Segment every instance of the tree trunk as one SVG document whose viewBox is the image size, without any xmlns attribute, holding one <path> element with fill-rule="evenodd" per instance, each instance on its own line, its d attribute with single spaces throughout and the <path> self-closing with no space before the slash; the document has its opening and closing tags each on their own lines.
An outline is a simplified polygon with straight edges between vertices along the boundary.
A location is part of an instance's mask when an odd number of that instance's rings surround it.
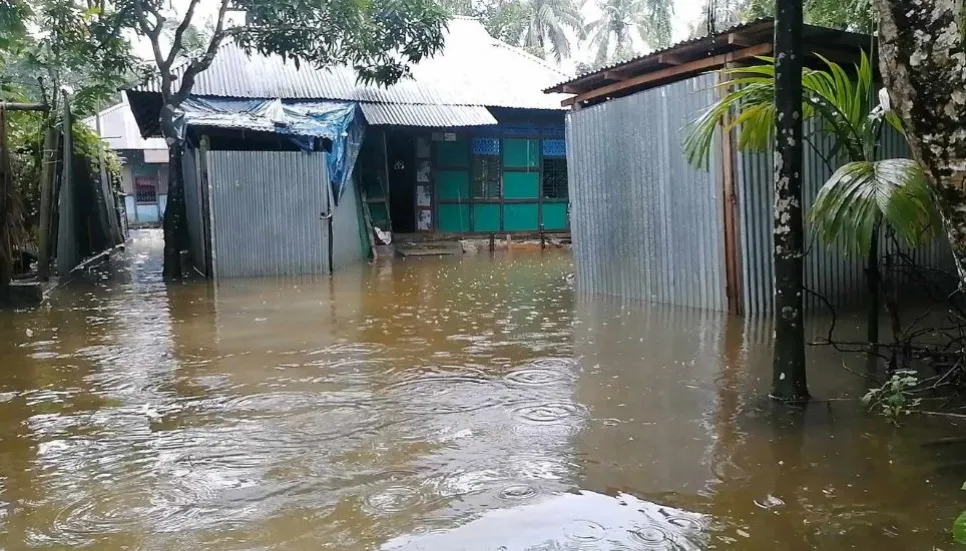
<svg viewBox="0 0 966 551">
<path fill-rule="evenodd" d="M 803 250 L 804 238 L 801 189 L 802 159 L 802 40 L 802 0 L 777 0 L 775 30 L 775 93 L 776 117 L 774 235 L 775 309 L 776 307 L 772 399 L 788 402 L 801 402 L 809 399 L 805 368 L 803 309 Z"/>
<path fill-rule="evenodd" d="M 186 207 L 184 193 L 183 170 L 184 137 L 183 130 L 176 125 L 177 104 L 173 104 L 169 96 L 160 113 L 160 128 L 169 149 L 169 168 L 167 201 L 163 218 L 164 248 L 164 257 L 163 276 L 169 280 L 176 280 L 183 277 L 182 252 L 187 246 L 189 239 L 186 223 Z"/>
<path fill-rule="evenodd" d="M 880 67 L 889 91 L 892 105 L 905 124 L 912 153 L 920 163 L 937 193 L 946 231 L 955 259 L 961 287 L 966 287 L 966 166 L 966 36 L 963 0 L 876 0 L 880 18 Z"/>
<path fill-rule="evenodd" d="M 181 252 L 188 240 L 185 221 L 186 217 L 186 208 L 183 190 L 183 161 L 184 141 L 175 139 L 169 139 L 169 169 L 167 201 L 163 217 L 164 255 L 163 276 L 169 280 L 176 280 L 182 278 L 183 270 L 181 259 Z"/>
<path fill-rule="evenodd" d="M 875 354 L 879 341 L 879 328 L 880 284 L 881 278 L 879 268 L 879 254 L 878 256 L 880 223 L 878 221 L 874 227 L 867 256 L 867 266 L 866 270 L 868 297 L 867 328 L 867 339 L 871 351 Z"/>
</svg>

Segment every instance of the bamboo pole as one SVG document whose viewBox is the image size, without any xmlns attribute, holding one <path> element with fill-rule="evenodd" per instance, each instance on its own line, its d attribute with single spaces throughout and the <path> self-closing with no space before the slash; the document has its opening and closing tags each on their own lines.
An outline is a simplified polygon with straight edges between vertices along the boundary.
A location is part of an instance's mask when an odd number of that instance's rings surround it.
<svg viewBox="0 0 966 551">
<path fill-rule="evenodd" d="M 5 102 L 1 101 L 0 100 L 0 106 L 6 111 L 49 111 L 50 107 L 46 104 L 36 103 Z"/>
<path fill-rule="evenodd" d="M 41 159 L 42 163 L 40 181 L 41 190 L 40 197 L 40 208 L 38 230 L 38 278 L 42 281 L 48 280 L 50 275 L 50 230 L 54 196 L 53 191 L 56 174 L 56 159 L 57 137 L 56 130 L 49 125 L 45 132 Z"/>
</svg>

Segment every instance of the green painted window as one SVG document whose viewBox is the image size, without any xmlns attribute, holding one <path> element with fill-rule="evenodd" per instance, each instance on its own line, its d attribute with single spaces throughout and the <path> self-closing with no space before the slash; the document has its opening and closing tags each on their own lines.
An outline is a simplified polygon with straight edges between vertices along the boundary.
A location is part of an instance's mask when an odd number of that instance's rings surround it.
<svg viewBox="0 0 966 551">
<path fill-rule="evenodd" d="M 437 199 L 442 200 L 453 200 L 468 201 L 470 189 L 469 188 L 469 175 L 468 171 L 447 170 L 440 170 L 436 176 Z"/>
<path fill-rule="evenodd" d="M 469 232 L 470 228 L 469 217 L 470 213 L 468 204 L 439 204 L 437 208 L 437 227 L 438 231 L 446 233 Z"/>
<path fill-rule="evenodd" d="M 522 203 L 520 204 L 504 204 L 504 231 L 535 231 L 539 230 L 538 203 Z"/>
<path fill-rule="evenodd" d="M 473 163 L 473 197 L 485 199 L 498 199 L 501 195 L 501 171 L 499 157 L 479 156 L 474 156 Z"/>
<path fill-rule="evenodd" d="M 540 141 L 535 139 L 505 139 L 503 142 L 503 166 L 506 168 L 538 168 L 540 159 Z"/>
<path fill-rule="evenodd" d="M 475 204 L 473 207 L 473 231 L 478 232 L 495 232 L 500 231 L 500 204 Z"/>
<path fill-rule="evenodd" d="M 469 143 L 465 140 L 457 140 L 453 141 L 436 141 L 436 163 L 438 167 L 445 168 L 461 168 L 469 166 Z"/>
<path fill-rule="evenodd" d="M 536 172 L 518 172 L 504 171 L 504 197 L 513 199 L 524 198 L 538 198 L 539 194 L 539 174 Z"/>
<path fill-rule="evenodd" d="M 543 203 L 542 208 L 542 221 L 545 230 L 549 231 L 566 230 L 568 226 L 567 213 L 567 203 Z"/>
</svg>

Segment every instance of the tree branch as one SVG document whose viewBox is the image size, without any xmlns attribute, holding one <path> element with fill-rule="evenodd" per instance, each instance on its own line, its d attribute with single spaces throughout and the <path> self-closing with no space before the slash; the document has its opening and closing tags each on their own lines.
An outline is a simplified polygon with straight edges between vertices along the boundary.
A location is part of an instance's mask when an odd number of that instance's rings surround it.
<svg viewBox="0 0 966 551">
<path fill-rule="evenodd" d="M 171 47 L 165 62 L 170 66 L 174 61 L 181 50 L 183 35 L 190 26 L 193 18 L 194 12 L 199 0 L 190 0 L 186 14 L 178 26 L 174 34 Z"/>
<path fill-rule="evenodd" d="M 223 40 L 227 34 L 224 28 L 224 23 L 230 0 L 221 0 L 221 3 L 218 14 L 215 29 L 205 53 L 201 58 L 194 60 L 188 65 L 182 78 L 178 91 L 169 103 L 174 105 L 178 105 L 185 100 L 190 93 L 197 75 L 207 69 L 211 64 Z"/>
<path fill-rule="evenodd" d="M 156 9 L 150 8 L 141 0 L 135 0 L 134 4 L 138 23 L 141 30 L 150 40 L 154 56 L 162 75 L 170 68 L 170 64 L 165 63 L 165 59 L 161 53 L 159 41 L 160 36 L 164 19 L 160 15 Z M 148 12 L 153 13 L 158 19 L 156 25 L 152 25 L 146 15 Z"/>
</svg>

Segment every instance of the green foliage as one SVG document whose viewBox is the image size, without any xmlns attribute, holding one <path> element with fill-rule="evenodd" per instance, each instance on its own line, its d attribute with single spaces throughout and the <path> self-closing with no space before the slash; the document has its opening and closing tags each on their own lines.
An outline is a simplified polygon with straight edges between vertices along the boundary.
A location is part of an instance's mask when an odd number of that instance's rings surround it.
<svg viewBox="0 0 966 551">
<path fill-rule="evenodd" d="M 858 161 L 845 164 L 836 171 L 821 189 L 808 216 L 826 243 L 836 243 L 840 236 L 848 252 L 863 253 L 869 250 L 874 232 L 877 231 L 880 220 L 888 224 L 905 245 L 912 247 L 928 242 L 935 238 L 942 226 L 932 191 L 919 164 L 912 159 L 890 159 L 878 161 Z"/>
<path fill-rule="evenodd" d="M 954 521 L 952 529 L 953 537 L 954 542 L 962 545 L 966 545 L 966 511 L 962 511 Z"/>
<path fill-rule="evenodd" d="M 482 22 L 489 33 L 494 37 L 515 46 L 522 47 L 539 57 L 545 58 L 551 56 L 558 62 L 571 56 L 573 48 L 572 38 L 582 39 L 584 35 L 583 28 L 583 17 L 577 4 L 571 0 L 444 0 L 443 5 L 449 14 L 474 17 Z"/>
<path fill-rule="evenodd" d="M 277 54 L 297 64 L 306 63 L 321 67 L 343 64 L 354 66 L 362 81 L 383 84 L 391 84 L 409 75 L 409 65 L 435 53 L 442 47 L 442 32 L 448 15 L 442 7 L 433 0 L 334 0 L 322 3 L 311 0 L 291 0 L 283 3 L 273 0 L 234 0 L 230 7 L 246 12 L 246 25 L 217 30 L 212 37 L 215 51 L 223 38 L 231 37 L 244 48 L 268 54 Z M 148 9 L 160 12 L 168 0 L 119 0 L 116 6 L 148 5 Z M 144 13 L 139 31 L 149 35 L 158 24 L 157 18 Z M 222 0 L 223 11 L 228 5 L 228 0 Z"/>
<path fill-rule="evenodd" d="M 528 22 L 523 39 L 523 46 L 538 53 L 549 52 L 558 62 L 571 56 L 571 45 L 568 33 L 575 33 L 580 40 L 584 37 L 583 18 L 579 8 L 573 0 L 528 0 L 526 4 L 526 13 Z"/>
<path fill-rule="evenodd" d="M 35 112 L 17 112 L 8 114 L 8 143 L 12 153 L 12 166 L 14 177 L 14 183 L 21 205 L 24 234 L 28 240 L 34 238 L 39 218 L 41 161 L 43 144 L 44 122 L 42 115 Z M 96 132 L 76 119 L 73 125 L 74 153 L 83 159 L 83 165 L 91 171 L 86 176 L 89 181 L 100 181 L 100 170 L 98 148 L 100 142 Z M 122 160 L 112 151 L 105 148 L 104 157 L 107 173 L 114 189 L 121 190 Z"/>
<path fill-rule="evenodd" d="M 845 162 L 823 186 L 809 214 L 809 219 L 827 244 L 842 243 L 847 252 L 867 252 L 874 233 L 882 220 L 908 245 L 913 246 L 929 242 L 941 227 L 935 200 L 918 163 L 908 159 L 878 160 L 878 151 L 883 125 L 888 124 L 902 133 L 902 126 L 895 114 L 878 106 L 872 78 L 873 70 L 864 53 L 852 76 L 838 64 L 825 59 L 825 70 L 803 69 L 803 121 L 811 121 L 817 133 L 833 138 L 833 148 L 825 160 L 830 163 L 844 158 Z M 694 166 L 707 169 L 714 132 L 735 112 L 735 117 L 724 127 L 726 131 L 737 130 L 739 149 L 760 152 L 767 152 L 775 140 L 774 67 L 772 58 L 762 58 L 765 64 L 721 71 L 732 80 L 721 85 L 731 87 L 727 94 L 699 116 L 686 130 L 683 147 L 686 158 Z M 813 142 L 809 135 L 806 139 L 811 146 Z"/>
<path fill-rule="evenodd" d="M 592 47 L 596 50 L 595 63 L 599 66 L 632 58 L 635 54 L 635 42 L 640 40 L 655 50 L 670 45 L 672 8 L 672 4 L 665 0 L 595 0 L 602 16 L 587 24 L 585 28 Z"/>
<path fill-rule="evenodd" d="M 875 16 L 873 4 L 870 0 L 805 0 L 803 7 L 805 22 L 814 25 L 841 29 L 859 32 L 870 33 L 874 30 Z M 775 3 L 771 0 L 750 0 L 744 10 L 743 15 L 745 19 L 750 19 L 773 16 Z"/>
<path fill-rule="evenodd" d="M 879 388 L 870 389 L 862 400 L 870 412 L 876 411 L 894 423 L 900 418 L 915 412 L 921 403 L 921 399 L 914 397 L 911 391 L 920 383 L 916 371 L 900 370 L 893 373 L 891 377 Z"/>
<path fill-rule="evenodd" d="M 116 18 L 96 5 L 76 0 L 40 0 L 27 9 L 14 10 L 23 20 L 13 21 L 2 15 L 4 10 L 0 8 L 0 36 L 19 37 L 14 40 L 0 41 L 0 69 L 4 69 L 0 78 L 16 86 L 33 101 L 48 100 L 56 105 L 58 92 L 63 86 L 73 91 L 72 107 L 81 116 L 90 114 L 134 75 L 143 71 L 143 65 L 132 52 L 130 43 L 116 26 Z M 39 28 L 40 32 L 18 34 L 19 28 Z"/>
</svg>

